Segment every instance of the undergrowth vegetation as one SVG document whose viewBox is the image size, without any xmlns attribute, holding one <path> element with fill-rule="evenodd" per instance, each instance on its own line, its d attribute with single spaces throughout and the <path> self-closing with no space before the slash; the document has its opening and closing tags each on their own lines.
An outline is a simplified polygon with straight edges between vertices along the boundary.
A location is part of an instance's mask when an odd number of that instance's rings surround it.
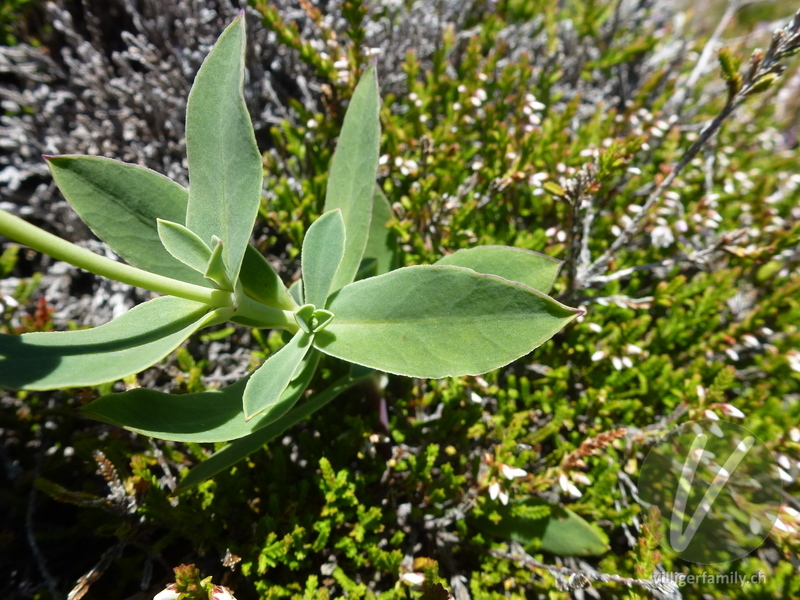
<svg viewBox="0 0 800 600">
<path fill-rule="evenodd" d="M 3 597 L 73 598 L 149 598 L 174 581 L 193 598 L 210 597 L 204 577 L 246 599 L 409 598 L 472 600 L 585 597 L 784 598 L 800 596 L 797 479 L 800 473 L 800 158 L 797 137 L 800 78 L 793 54 L 800 45 L 800 21 L 787 14 L 777 26 L 726 40 L 723 27 L 709 39 L 694 38 L 681 19 L 648 3 L 509 1 L 471 4 L 458 23 L 443 22 L 432 54 L 408 53 L 382 86 L 380 187 L 393 206 L 387 222 L 400 243 L 400 265 L 429 264 L 460 248 L 498 244 L 536 251 L 566 261 L 551 296 L 586 313 L 525 358 L 484 376 L 429 380 L 388 377 L 349 391 L 234 467 L 176 496 L 180 475 L 224 446 L 157 442 L 81 418 L 77 409 L 100 395 L 142 385 L 135 375 L 103 386 L 58 392 L 4 392 L 0 417 L 0 504 L 0 557 Z M 266 256 L 280 256 L 283 281 L 296 279 L 303 233 L 323 211 L 328 168 L 349 96 L 375 54 L 380 80 L 383 49 L 367 46 L 371 29 L 398 21 L 411 8 L 390 1 L 374 5 L 348 0 L 331 16 L 302 1 L 307 23 L 302 32 L 281 10 L 257 1 L 249 11 L 314 73 L 319 93 L 315 107 L 290 99 L 291 117 L 272 127 L 264 154 L 265 187 L 256 242 Z M 686 421 L 717 418 L 742 424 L 765 443 L 782 469 L 785 508 L 764 545 L 730 565 L 692 565 L 660 550 L 658 518 L 636 503 L 636 483 L 643 460 L 658 438 Z M 178 393 L 204 391 L 221 369 L 213 345 L 233 330 L 212 329 L 179 350 L 160 371 L 163 390 Z M 2 333 L 19 333 L 71 327 L 54 321 L 36 273 L 3 297 Z M 658 582 L 662 572 L 757 575 L 752 583 L 703 581 L 676 588 Z M 284 344 L 279 335 L 255 330 L 247 340 L 253 368 Z M 20 277 L 25 249 L 8 244 L 0 258 L 0 275 Z M 343 374 L 340 365 L 324 356 L 310 389 L 323 389 Z M 520 516 L 546 524 L 524 540 L 502 526 Z"/>
</svg>

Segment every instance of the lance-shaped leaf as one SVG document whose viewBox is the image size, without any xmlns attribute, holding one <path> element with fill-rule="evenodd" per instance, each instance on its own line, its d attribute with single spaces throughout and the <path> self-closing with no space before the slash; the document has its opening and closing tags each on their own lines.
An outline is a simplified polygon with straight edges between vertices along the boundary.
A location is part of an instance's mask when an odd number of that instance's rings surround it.
<svg viewBox="0 0 800 600">
<path fill-rule="evenodd" d="M 397 255 L 398 247 L 396 234 L 387 227 L 387 223 L 393 219 L 394 215 L 392 207 L 382 190 L 376 185 L 374 190 L 373 203 L 373 209 L 368 239 L 363 258 L 375 260 L 375 274 L 380 276 L 398 267 L 398 260 Z"/>
<path fill-rule="evenodd" d="M 298 279 L 292 283 L 289 288 L 288 291 L 294 301 L 298 305 L 304 305 L 304 299 L 303 284 L 302 279 Z"/>
<path fill-rule="evenodd" d="M 544 293 L 548 293 L 554 283 L 563 262 L 543 254 L 514 247 L 494 245 L 488 245 L 459 250 L 438 260 L 435 265 L 449 265 L 469 268 L 479 273 L 495 275 L 524 284 Z"/>
<path fill-rule="evenodd" d="M 529 497 L 514 502 L 507 506 L 497 506 L 495 510 L 501 518 L 497 521 L 485 518 L 478 520 L 477 527 L 488 534 L 521 543 L 529 552 L 547 551 L 560 556 L 600 556 L 608 550 L 608 536 L 596 526 L 589 523 L 570 509 L 556 505 L 552 505 L 538 498 Z"/>
<path fill-rule="evenodd" d="M 263 412 L 271 409 L 279 403 L 284 392 L 289 385 L 311 347 L 312 336 L 300 329 L 288 343 L 265 361 L 251 376 L 246 386 L 243 397 L 244 416 L 247 421 Z"/>
<path fill-rule="evenodd" d="M 228 277 L 226 268 L 224 262 L 224 244 L 216 236 L 212 236 L 213 249 L 210 253 L 204 272 L 206 279 L 212 282 L 221 289 L 229 290 L 233 290 L 233 285 Z"/>
<path fill-rule="evenodd" d="M 243 394 L 249 378 L 243 379 L 230 386 L 221 389 L 189 394 L 167 394 L 144 388 L 139 388 L 122 393 L 104 396 L 84 407 L 83 412 L 88 416 L 142 434 L 161 439 L 188 442 L 220 442 L 234 440 L 247 436 L 280 418 L 294 406 L 310 383 L 319 361 L 320 353 L 311 350 L 301 365 L 297 375 L 290 383 L 272 409 L 254 419 L 246 421 L 242 410 Z"/>
<path fill-rule="evenodd" d="M 240 278 L 244 292 L 252 298 L 270 306 L 284 310 L 295 310 L 298 306 L 289 293 L 278 275 L 266 259 L 253 246 L 248 245 L 244 257 Z"/>
<path fill-rule="evenodd" d="M 327 186 L 324 213 L 341 207 L 344 220 L 347 240 L 345 253 L 332 287 L 334 291 L 352 282 L 358 270 L 366 245 L 369 234 L 376 173 L 378 164 L 380 131 L 379 112 L 380 101 L 375 66 L 371 65 L 364 73 L 356 88 L 349 104 L 331 164 Z"/>
<path fill-rule="evenodd" d="M 66 199 L 91 230 L 115 252 L 132 265 L 150 272 L 196 284 L 211 287 L 201 274 L 175 259 L 163 246 L 157 231 L 157 218 L 183 224 L 185 217 L 187 198 L 187 189 L 150 169 L 105 158 L 84 156 L 48 156 L 47 161 L 56 183 Z"/>
<path fill-rule="evenodd" d="M 195 233 L 178 223 L 161 219 L 157 219 L 157 226 L 158 235 L 165 249 L 175 258 L 196 271 L 204 273 L 211 257 L 211 249 Z"/>
<path fill-rule="evenodd" d="M 196 77 L 187 101 L 186 140 L 190 188 L 185 224 L 210 246 L 213 234 L 223 241 L 223 257 L 231 282 L 237 280 L 241 264 L 257 214 L 260 201 L 263 175 L 261 156 L 258 150 L 251 121 L 243 97 L 245 42 L 245 19 L 241 14 L 223 33 L 203 63 Z"/>
<path fill-rule="evenodd" d="M 179 298 L 166 296 L 153 299 L 136 307 L 109 323 L 87 330 L 0 336 L 0 386 L 15 389 L 43 390 L 94 385 L 116 380 L 147 368 L 165 357 L 196 331 L 207 324 L 216 314 L 210 313 L 207 305 Z"/>
<path fill-rule="evenodd" d="M 372 374 L 360 378 L 345 377 L 339 380 L 323 391 L 314 394 L 312 398 L 251 434 L 235 441 L 217 452 L 191 470 L 178 486 L 175 493 L 180 493 L 210 478 L 237 463 L 262 447 L 267 443 L 284 433 L 288 429 L 331 402 L 342 393 L 367 378 Z"/>
<path fill-rule="evenodd" d="M 180 224 L 185 223 L 188 191 L 177 183 L 149 169 L 105 158 L 84 156 L 50 156 L 47 160 L 57 184 L 68 201 L 97 236 L 109 245 L 111 249 L 132 265 L 150 272 L 208 287 L 214 287 L 203 275 L 174 258 L 164 247 L 157 230 L 157 220 L 161 219 Z M 284 285 L 269 264 L 256 249 L 248 245 L 245 255 L 246 266 L 240 276 L 245 293 L 266 304 L 288 310 L 295 308 Z"/>
<path fill-rule="evenodd" d="M 327 328 L 315 335 L 314 345 L 325 353 L 379 370 L 407 376 L 426 378 L 481 374 L 505 365 L 530 352 L 552 336 L 580 313 L 527 286 L 492 275 L 479 274 L 470 269 L 452 266 L 414 266 L 393 271 L 387 274 L 356 282 L 342 289 L 329 303 L 328 309 L 336 316 Z"/>
<path fill-rule="evenodd" d="M 304 238 L 302 249 L 302 272 L 305 289 L 306 302 L 320 309 L 324 308 L 336 273 L 341 263 L 345 250 L 345 228 L 341 210 L 337 209 L 324 214 L 311 225 Z"/>
</svg>

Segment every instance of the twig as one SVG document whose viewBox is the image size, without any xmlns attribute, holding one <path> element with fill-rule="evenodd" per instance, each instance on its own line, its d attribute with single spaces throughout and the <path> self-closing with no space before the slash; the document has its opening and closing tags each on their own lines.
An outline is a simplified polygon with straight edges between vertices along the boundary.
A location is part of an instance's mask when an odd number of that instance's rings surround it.
<svg viewBox="0 0 800 600">
<path fill-rule="evenodd" d="M 58 586 L 55 579 L 50 572 L 44 555 L 38 545 L 35 537 L 33 520 L 36 495 L 36 488 L 32 486 L 30 491 L 26 513 L 26 535 L 27 541 L 33 555 L 36 560 L 37 566 L 52 598 L 62 598 L 63 594 L 58 590 Z"/>
<path fill-rule="evenodd" d="M 89 590 L 90 586 L 102 576 L 114 560 L 119 557 L 127 544 L 127 540 L 122 540 L 104 552 L 96 565 L 79 578 L 76 584 L 67 596 L 67 600 L 80 600 Z"/>
<path fill-rule="evenodd" d="M 709 256 L 718 251 L 723 247 L 733 243 L 747 233 L 746 229 L 741 229 L 721 236 L 711 245 L 705 248 L 693 252 L 687 256 L 680 258 L 670 258 L 655 262 L 642 265 L 638 265 L 617 271 L 608 275 L 594 277 L 592 283 L 606 283 L 627 277 L 638 271 L 643 271 L 652 270 L 664 267 L 670 267 L 681 263 L 688 262 L 696 264 L 703 262 Z"/>
<path fill-rule="evenodd" d="M 705 72 L 714 55 L 716 47 L 725 30 L 735 15 L 736 11 L 747 4 L 752 3 L 753 0 L 729 0 L 725 11 L 711 36 L 704 46 L 700 56 L 694 68 L 685 82 L 680 88 L 682 91 L 681 99 L 678 111 L 689 94 L 697 84 L 700 78 Z"/>
<path fill-rule="evenodd" d="M 764 89 L 783 72 L 784 66 L 780 63 L 783 59 L 796 53 L 800 47 L 800 10 L 787 26 L 774 32 L 770 45 L 766 53 L 756 50 L 751 57 L 747 70 L 744 75 L 736 74 L 737 79 L 728 79 L 729 91 L 725 105 L 719 114 L 704 127 L 699 137 L 691 146 L 679 162 L 648 197 L 641 209 L 633 218 L 605 252 L 578 276 L 580 287 L 588 287 L 605 271 L 611 259 L 638 231 L 643 221 L 664 193 L 683 170 L 718 131 L 724 121 L 751 95 Z"/>
<path fill-rule="evenodd" d="M 668 580 L 659 581 L 655 580 L 629 578 L 618 575 L 602 573 L 588 570 L 577 570 L 543 563 L 535 559 L 523 550 L 518 544 L 514 543 L 511 548 L 515 551 L 511 553 L 495 550 L 490 550 L 491 554 L 496 557 L 521 563 L 532 570 L 546 570 L 555 577 L 560 587 L 565 590 L 584 589 L 594 583 L 617 583 L 630 587 L 640 587 L 648 590 L 679 597 L 679 591 L 676 583 Z"/>
</svg>

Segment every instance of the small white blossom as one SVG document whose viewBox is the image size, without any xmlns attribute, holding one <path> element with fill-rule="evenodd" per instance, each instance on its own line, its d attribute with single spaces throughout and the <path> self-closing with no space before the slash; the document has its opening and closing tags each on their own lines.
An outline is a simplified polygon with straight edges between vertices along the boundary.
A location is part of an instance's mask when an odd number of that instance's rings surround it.
<svg viewBox="0 0 800 600">
<path fill-rule="evenodd" d="M 781 511 L 785 513 L 795 520 L 800 520 L 800 513 L 792 507 L 786 505 L 781 506 Z"/>
<path fill-rule="evenodd" d="M 425 578 L 424 574 L 420 573 L 405 573 L 400 575 L 400 579 L 409 584 L 413 586 L 420 586 L 425 583 Z"/>
<path fill-rule="evenodd" d="M 797 530 L 780 519 L 776 519 L 774 527 L 778 530 L 785 533 L 795 533 Z"/>
<path fill-rule="evenodd" d="M 591 481 L 585 473 L 578 471 L 572 471 L 570 474 L 572 478 L 575 482 L 584 485 L 589 486 L 591 485 Z"/>
<path fill-rule="evenodd" d="M 783 482 L 790 484 L 794 482 L 794 478 L 786 471 L 778 466 L 778 470 L 780 478 Z"/>
<path fill-rule="evenodd" d="M 710 420 L 717 421 L 719 420 L 719 416 L 713 411 L 709 409 L 708 409 L 704 411 L 704 413 L 705 417 Z"/>
<path fill-rule="evenodd" d="M 795 350 L 791 350 L 786 353 L 786 357 L 789 363 L 789 367 L 796 372 L 800 372 L 800 352 Z"/>
<path fill-rule="evenodd" d="M 493 482 L 489 487 L 489 495 L 492 500 L 496 500 L 501 490 L 499 482 Z"/>
<path fill-rule="evenodd" d="M 668 248 L 674 241 L 674 236 L 671 229 L 666 225 L 657 225 L 651 232 L 651 242 L 654 247 L 659 248 Z"/>
<path fill-rule="evenodd" d="M 717 405 L 717 406 L 724 415 L 728 417 L 740 418 L 744 418 L 745 414 L 740 410 L 732 405 L 728 403 L 721 403 Z"/>
<path fill-rule="evenodd" d="M 231 591 L 227 587 L 221 586 L 215 586 L 212 592 L 211 596 L 211 600 L 236 600 Z"/>
<path fill-rule="evenodd" d="M 747 346 L 751 348 L 756 348 L 760 347 L 760 343 L 756 337 L 750 334 L 745 334 L 742 338 L 742 342 Z"/>
<path fill-rule="evenodd" d="M 518 478 L 526 477 L 529 474 L 525 470 L 520 468 L 512 467 L 506 464 L 502 464 L 500 470 L 504 477 L 511 480 Z"/>
<path fill-rule="evenodd" d="M 591 357 L 591 361 L 596 362 L 602 360 L 606 355 L 605 351 L 599 350 L 595 352 L 594 352 Z"/>
<path fill-rule="evenodd" d="M 154 596 L 152 600 L 176 600 L 180 597 L 175 584 L 169 584 L 166 588 Z"/>
<path fill-rule="evenodd" d="M 625 349 L 628 354 L 635 355 L 641 354 L 643 352 L 641 348 L 638 346 L 634 344 L 628 344 Z"/>
<path fill-rule="evenodd" d="M 574 498 L 578 498 L 582 497 L 582 493 L 567 476 L 563 472 L 559 476 L 559 485 L 563 491 L 569 495 Z"/>
</svg>

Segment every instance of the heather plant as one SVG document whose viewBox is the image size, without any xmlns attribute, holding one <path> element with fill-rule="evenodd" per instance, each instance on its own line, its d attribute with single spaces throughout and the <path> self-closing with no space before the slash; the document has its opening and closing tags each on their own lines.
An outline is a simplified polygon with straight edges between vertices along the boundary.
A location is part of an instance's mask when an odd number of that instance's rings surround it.
<svg viewBox="0 0 800 600">
<path fill-rule="evenodd" d="M 527 357 L 484 375 L 440 379 L 366 378 L 268 444 L 249 437 L 254 454 L 175 497 L 180 475 L 220 460 L 237 445 L 155 442 L 76 416 L 64 407 L 82 406 L 112 386 L 57 393 L 26 391 L 4 395 L 3 434 L 9 456 L 25 468 L 6 488 L 16 495 L 15 537 L 3 549 L 15 573 L 43 566 L 62 577 L 49 583 L 55 592 L 78 582 L 104 597 L 128 597 L 152 575 L 149 598 L 168 583 L 212 580 L 243 598 L 438 598 L 511 599 L 591 597 L 750 598 L 797 596 L 800 585 L 793 562 L 798 548 L 797 494 L 800 384 L 797 231 L 796 67 L 787 59 L 797 32 L 790 19 L 773 40 L 757 33 L 724 41 L 738 3 L 726 10 L 717 33 L 706 39 L 688 32 L 664 3 L 501 2 L 448 12 L 454 3 L 441 2 L 441 20 L 416 6 L 348 4 L 340 13 L 258 6 L 291 61 L 306 62 L 317 103 L 293 97 L 284 120 L 273 127 L 264 160 L 265 198 L 259 208 L 259 240 L 268 239 L 284 274 L 302 270 L 304 236 L 325 211 L 326 184 L 345 103 L 379 45 L 383 103 L 378 186 L 392 205 L 385 221 L 399 242 L 394 264 L 427 264 L 450 252 L 482 244 L 514 246 L 567 261 L 550 293 L 587 312 Z M 736 421 L 763 440 L 781 465 L 785 490 L 780 522 L 752 555 L 728 565 L 690 565 L 661 550 L 659 517 L 636 502 L 640 466 L 656 438 L 701 417 Z M 165 365 L 125 379 L 124 383 L 198 394 L 220 377 L 218 342 L 236 333 L 221 324 L 193 336 Z M 4 312 L 6 329 L 43 330 L 65 318 L 27 307 L 37 281 L 20 280 L 19 308 Z M 348 375 L 346 363 L 322 354 L 307 404 Z M 242 329 L 257 362 L 283 347 L 282 335 Z M 658 577 L 666 571 L 700 578 L 677 589 Z M 73 557 L 76 539 L 102 548 Z M 9 586 L 48 579 L 14 574 Z M 35 475 L 38 495 L 27 497 L 29 474 Z M 39 558 L 22 560 L 31 539 Z M 19 274 L 9 249 L 6 273 Z M 101 477 L 92 477 L 84 465 L 96 462 Z M 730 579 L 732 572 L 749 579 L 744 586 Z M 56 561 L 66 552 L 72 557 L 68 568 Z"/>
</svg>

